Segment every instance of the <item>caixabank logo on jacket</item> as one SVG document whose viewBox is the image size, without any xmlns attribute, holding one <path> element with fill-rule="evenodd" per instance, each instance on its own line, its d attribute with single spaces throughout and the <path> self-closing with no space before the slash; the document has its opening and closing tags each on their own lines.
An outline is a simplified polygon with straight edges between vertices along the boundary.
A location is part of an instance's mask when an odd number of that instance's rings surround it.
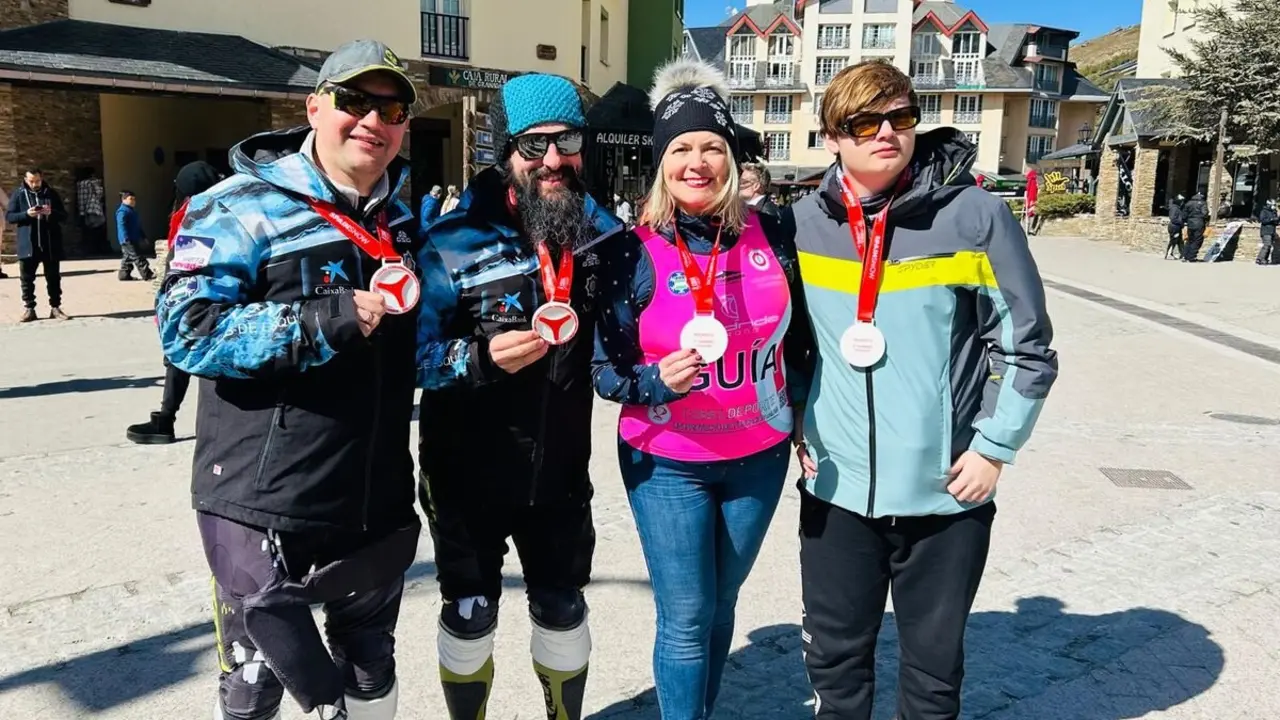
<svg viewBox="0 0 1280 720">
<path fill-rule="evenodd" d="M 301 261 L 304 294 L 308 296 L 321 296 L 352 293 L 357 286 L 353 279 L 357 273 L 356 263 L 353 258 L 323 259 L 304 257 Z"/>
</svg>

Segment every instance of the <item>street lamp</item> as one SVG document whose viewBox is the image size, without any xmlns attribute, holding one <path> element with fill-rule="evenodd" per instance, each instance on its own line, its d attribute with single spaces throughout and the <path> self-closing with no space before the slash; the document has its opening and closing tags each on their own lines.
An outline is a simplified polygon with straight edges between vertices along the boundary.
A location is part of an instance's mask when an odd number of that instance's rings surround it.
<svg viewBox="0 0 1280 720">
<path fill-rule="evenodd" d="M 1087 122 L 1081 125 L 1078 136 L 1078 143 L 1083 145 L 1089 143 L 1091 139 L 1092 133 L 1091 127 Z"/>
</svg>

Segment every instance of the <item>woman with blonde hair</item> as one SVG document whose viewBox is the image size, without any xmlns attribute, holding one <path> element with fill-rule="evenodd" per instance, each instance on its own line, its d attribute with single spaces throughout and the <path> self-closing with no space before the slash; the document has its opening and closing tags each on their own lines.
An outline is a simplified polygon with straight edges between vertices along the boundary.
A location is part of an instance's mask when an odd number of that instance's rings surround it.
<svg viewBox="0 0 1280 720">
<path fill-rule="evenodd" d="M 450 212 L 458 206 L 460 199 L 460 195 L 457 186 L 452 184 L 447 187 L 446 196 L 442 204 L 440 215 L 442 216 Z"/>
<path fill-rule="evenodd" d="M 802 318 L 794 249 L 776 220 L 755 214 L 740 197 L 738 132 L 729 114 L 724 76 L 705 64 L 681 59 L 659 70 L 650 96 L 655 115 L 653 152 L 657 174 L 636 227 L 605 252 L 604 310 L 597 325 L 593 382 L 599 396 L 623 404 L 619 426 L 620 466 L 652 583 L 657 611 L 653 674 L 664 720 L 701 720 L 712 713 L 733 633 L 737 597 L 758 553 L 785 483 L 795 408 L 801 400 L 788 387 L 806 387 L 800 376 L 810 341 L 789 323 L 794 312 Z"/>
</svg>

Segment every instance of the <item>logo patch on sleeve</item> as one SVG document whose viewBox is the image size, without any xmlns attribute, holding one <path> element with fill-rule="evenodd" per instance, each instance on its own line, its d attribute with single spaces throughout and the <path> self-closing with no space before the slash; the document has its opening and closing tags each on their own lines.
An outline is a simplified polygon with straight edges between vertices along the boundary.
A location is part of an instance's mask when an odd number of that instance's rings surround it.
<svg viewBox="0 0 1280 720">
<path fill-rule="evenodd" d="M 174 255 L 169 267 L 173 270 L 188 272 L 198 270 L 208 265 L 212 255 L 214 246 L 214 239 L 209 237 L 186 235 L 179 235 L 174 242 Z"/>
</svg>

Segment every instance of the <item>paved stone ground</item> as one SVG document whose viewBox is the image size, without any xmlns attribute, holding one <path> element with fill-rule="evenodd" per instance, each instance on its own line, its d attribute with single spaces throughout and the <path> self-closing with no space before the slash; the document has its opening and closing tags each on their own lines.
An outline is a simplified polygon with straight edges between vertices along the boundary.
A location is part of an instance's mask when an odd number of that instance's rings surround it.
<svg viewBox="0 0 1280 720">
<path fill-rule="evenodd" d="M 1280 714 L 1274 680 L 1280 662 L 1280 488 L 1275 473 L 1280 453 L 1280 366 L 1054 291 L 1049 295 L 1064 370 L 1033 440 L 1003 479 L 990 566 L 969 628 L 965 717 L 990 719 L 1255 718 Z M 30 719 L 102 718 L 144 720 L 207 716 L 215 685 L 208 582 L 187 501 L 191 443 L 139 448 L 124 442 L 124 426 L 142 419 L 159 400 L 160 365 L 149 318 L 80 317 L 69 322 L 0 327 L 0 610 L 0 716 Z M 591 718 L 616 720 L 657 719 L 649 669 L 653 601 L 611 451 L 615 409 L 601 405 L 596 425 L 597 579 L 589 591 L 596 645 L 588 701 Z M 1121 297 L 1181 318 L 1196 317 L 1280 348 L 1280 304 L 1268 267 L 1165 264 L 1099 243 L 1038 237 L 1032 241 L 1046 276 Z M 796 720 L 813 715 L 800 658 L 795 492 L 789 488 L 739 606 L 738 632 L 718 716 L 755 720 Z M 399 632 L 403 718 L 434 720 L 445 716 L 436 683 L 434 655 L 436 596 L 430 541 L 425 536 L 410 581 Z M 513 555 L 502 614 L 491 719 L 540 718 L 540 693 L 528 664 L 528 623 Z M 128 301 L 104 298 L 105 311 L 88 305 L 103 284 L 101 272 L 68 278 L 68 311 L 100 315 L 129 310 Z M 1099 471 L 1101 467 L 1170 471 L 1191 487 L 1180 491 L 1118 487 Z M 881 640 L 877 720 L 892 716 L 896 635 L 890 610 Z M 180 417 L 180 431 L 190 438 L 191 409 Z"/>
</svg>

